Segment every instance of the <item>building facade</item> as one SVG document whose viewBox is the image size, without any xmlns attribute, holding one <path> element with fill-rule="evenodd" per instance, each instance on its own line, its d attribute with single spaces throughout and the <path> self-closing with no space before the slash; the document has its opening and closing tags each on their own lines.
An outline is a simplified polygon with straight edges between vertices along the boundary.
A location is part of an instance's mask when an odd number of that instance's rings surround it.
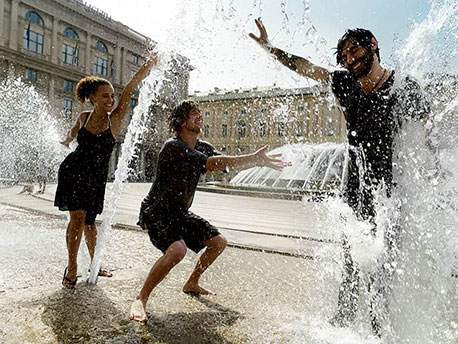
<svg viewBox="0 0 458 344">
<path fill-rule="evenodd" d="M 14 78 L 19 77 L 35 86 L 36 90 L 48 98 L 53 113 L 66 128 L 70 127 L 79 113 L 88 108 L 75 100 L 74 90 L 78 81 L 88 75 L 99 75 L 111 81 L 115 89 L 115 93 L 119 95 L 123 88 L 148 56 L 148 50 L 156 45 L 151 39 L 110 18 L 107 14 L 81 0 L 0 0 L 0 78 Z M 162 109 L 164 104 L 168 105 L 186 97 L 188 93 L 189 67 L 188 61 L 183 56 L 177 56 L 172 70 L 168 72 L 168 76 L 180 75 L 162 89 L 162 99 L 156 100 L 157 109 Z M 119 149 L 135 106 L 138 102 L 138 90 L 132 96 L 126 122 L 115 147 L 110 165 L 110 172 L 114 171 L 119 154 Z M 142 154 L 135 163 L 133 168 L 143 168 L 147 166 L 144 155 L 144 149 L 139 149 Z M 146 173 L 143 171 L 137 171 L 140 176 Z M 155 122 L 161 121 L 161 114 Z"/>
<path fill-rule="evenodd" d="M 202 133 L 202 138 L 209 141 L 225 154 L 236 155 L 252 152 L 261 147 L 267 145 L 272 149 L 290 143 L 302 142 L 307 143 L 342 142 L 346 139 L 346 128 L 343 114 L 326 88 L 315 87 L 311 88 L 283 89 L 275 87 L 225 91 L 216 89 L 213 93 L 196 93 L 189 98 L 198 103 L 204 118 L 204 129 Z"/>
</svg>

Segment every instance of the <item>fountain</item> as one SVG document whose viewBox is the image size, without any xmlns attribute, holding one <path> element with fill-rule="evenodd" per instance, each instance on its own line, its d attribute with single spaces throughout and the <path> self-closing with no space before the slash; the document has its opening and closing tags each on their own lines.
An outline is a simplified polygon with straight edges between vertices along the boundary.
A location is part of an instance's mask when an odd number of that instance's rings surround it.
<svg viewBox="0 0 458 344">
<path fill-rule="evenodd" d="M 299 143 L 286 145 L 272 150 L 272 154 L 281 153 L 284 160 L 292 162 L 292 168 L 287 168 L 282 171 L 276 171 L 263 167 L 256 167 L 240 172 L 230 181 L 230 185 L 237 187 L 241 187 L 263 189 L 266 191 L 270 191 L 278 190 L 304 192 L 326 191 L 338 189 L 342 189 L 346 178 L 346 169 L 348 157 L 346 145 L 344 144 L 327 143 L 323 144 L 309 144 Z"/>
</svg>

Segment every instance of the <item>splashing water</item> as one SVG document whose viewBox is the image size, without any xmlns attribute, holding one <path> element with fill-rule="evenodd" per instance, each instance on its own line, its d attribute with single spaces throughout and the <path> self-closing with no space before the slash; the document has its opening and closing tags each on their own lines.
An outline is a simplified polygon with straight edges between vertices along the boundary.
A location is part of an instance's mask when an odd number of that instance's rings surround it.
<svg viewBox="0 0 458 344">
<path fill-rule="evenodd" d="M 454 343 L 458 337 L 456 279 L 450 277 L 456 262 L 457 239 L 455 234 L 458 202 L 458 179 L 455 171 L 458 158 L 458 97 L 449 94 L 447 105 L 437 104 L 435 113 L 431 120 L 433 151 L 423 140 L 424 127 L 417 123 L 406 123 L 396 141 L 395 179 L 398 186 L 390 199 L 383 197 L 382 189 L 377 195 L 377 232 L 375 238 L 370 234 L 371 226 L 356 219 L 351 210 L 338 199 L 330 199 L 326 202 L 329 211 L 328 222 L 323 224 L 339 238 L 342 230 L 347 234 L 352 247 L 352 255 L 361 268 L 363 282 L 367 283 L 368 276 L 383 259 L 386 251 L 383 235 L 392 228 L 394 218 L 399 219 L 399 225 L 402 229 L 400 250 L 396 257 L 394 279 L 389 281 L 390 295 L 386 319 L 388 325 L 381 340 L 372 336 L 367 319 L 362 317 L 358 323 L 348 329 L 336 329 L 327 323 L 328 314 L 322 314 L 313 321 L 304 316 L 300 318 L 295 330 L 302 327 L 320 343 Z M 124 182 L 128 174 L 128 166 L 143 130 L 151 100 L 159 97 L 162 83 L 167 80 L 165 72 L 171 68 L 171 57 L 176 51 L 185 56 L 202 54 L 203 60 L 192 61 L 198 73 L 205 68 L 204 64 L 222 52 L 216 49 L 213 55 L 204 54 L 203 48 L 193 44 L 197 36 L 201 39 L 216 34 L 227 38 L 227 27 L 239 27 L 233 23 L 239 20 L 231 2 L 218 1 L 212 6 L 200 1 L 182 1 L 180 11 L 165 43 L 156 48 L 160 53 L 158 65 L 145 80 L 140 92 L 140 97 L 126 136 L 112 189 L 107 194 L 106 217 L 99 231 L 95 255 L 91 268 L 90 282 L 94 284 Z M 0 178 L 24 179 L 20 172 L 26 170 L 23 166 L 33 160 L 28 154 L 36 150 L 43 159 L 47 156 L 61 160 L 62 154 L 57 143 L 60 136 L 47 108 L 47 104 L 36 91 L 17 80 L 11 80 L 0 83 L 0 93 L 10 95 L 0 99 L 0 147 L 8 146 L 9 150 L 0 149 Z M 441 76 L 424 73 L 438 73 L 444 66 L 456 70 L 458 6 L 454 1 L 431 1 L 431 10 L 426 20 L 414 26 L 409 38 L 397 54 L 397 75 L 413 75 L 425 87 L 433 81 L 440 81 Z M 330 65 L 323 48 L 325 44 L 310 20 L 309 1 L 304 0 L 304 12 L 297 30 L 289 29 L 293 15 L 286 13 L 287 1 L 281 1 L 283 19 L 282 34 L 306 37 L 306 44 L 313 44 L 321 57 L 321 65 Z M 337 285 L 342 258 L 339 249 L 327 247 L 316 258 L 330 264 L 317 278 L 317 284 L 331 281 Z M 252 8 L 259 16 L 265 9 L 261 0 L 253 0 Z M 367 313 L 369 294 L 362 290 L 361 309 Z M 239 29 L 240 35 L 231 33 L 227 46 L 237 46 L 230 41 L 235 38 L 237 42 L 244 33 Z M 438 45 L 447 34 L 447 49 L 436 53 Z M 440 96 L 441 89 L 431 87 L 428 92 L 434 97 Z M 12 109 L 19 119 L 12 123 L 9 113 Z M 336 301 L 335 293 L 329 292 L 330 297 Z M 32 121 L 38 125 L 27 129 Z M 237 54 L 239 50 L 234 49 L 228 54 Z"/>
<path fill-rule="evenodd" d="M 435 108 L 428 123 L 405 122 L 395 140 L 393 170 L 396 187 L 391 198 L 387 199 L 381 189 L 376 195 L 377 230 L 376 237 L 370 236 L 370 224 L 358 223 L 349 209 L 338 200 L 329 200 L 327 205 L 330 214 L 328 227 L 338 233 L 343 229 L 352 247 L 352 256 L 361 269 L 360 308 L 363 312 L 369 309 L 370 292 L 366 291 L 370 275 L 382 265 L 389 264 L 393 276 L 378 275 L 381 284 L 388 290 L 386 302 L 375 303 L 375 310 L 383 321 L 382 343 L 455 343 L 458 333 L 457 313 L 453 304 L 457 301 L 456 280 L 452 275 L 456 263 L 457 241 L 455 230 L 458 224 L 456 218 L 457 188 L 456 163 L 458 156 L 456 133 L 458 129 L 458 99 L 452 87 L 445 90 L 449 93 L 444 97 L 444 76 L 439 67 L 457 65 L 455 49 L 443 49 L 440 54 L 434 53 L 445 34 L 452 33 L 456 42 L 458 6 L 454 1 L 432 1 L 430 12 L 425 20 L 415 26 L 403 47 L 397 51 L 397 75 L 413 75 L 427 89 Z M 372 337 L 360 322 L 351 327 L 355 337 L 351 342 L 364 343 Z M 390 251 L 383 237 L 397 228 L 400 234 L 398 251 Z M 328 342 L 329 328 L 316 332 L 316 338 Z M 342 264 L 339 256 L 334 253 L 327 258 L 335 264 Z M 447 104 L 443 104 L 444 100 L 453 99 Z M 361 320 L 369 323 L 368 318 Z"/>
<path fill-rule="evenodd" d="M 138 105 L 134 108 L 134 112 L 123 144 L 120 157 L 115 174 L 115 180 L 111 188 L 106 202 L 107 208 L 106 214 L 97 234 L 97 243 L 90 269 L 89 283 L 96 283 L 104 248 L 108 239 L 108 235 L 115 215 L 120 197 L 124 187 L 124 183 L 128 176 L 129 168 L 129 164 L 135 151 L 135 147 L 144 131 L 150 104 L 155 99 L 159 98 L 163 83 L 166 78 L 165 72 L 170 69 L 171 55 L 158 47 L 158 63 L 149 74 L 140 90 Z"/>
<path fill-rule="evenodd" d="M 19 79 L 5 79 L 0 82 L 0 94 L 5 95 L 0 98 L 0 178 L 23 182 L 35 180 L 40 166 L 44 166 L 48 179 L 54 179 L 57 173 L 57 168 L 65 153 L 65 149 L 58 144 L 61 135 L 57 129 L 60 125 L 50 113 L 48 103 L 45 97 L 36 91 L 34 87 L 24 83 Z"/>
</svg>

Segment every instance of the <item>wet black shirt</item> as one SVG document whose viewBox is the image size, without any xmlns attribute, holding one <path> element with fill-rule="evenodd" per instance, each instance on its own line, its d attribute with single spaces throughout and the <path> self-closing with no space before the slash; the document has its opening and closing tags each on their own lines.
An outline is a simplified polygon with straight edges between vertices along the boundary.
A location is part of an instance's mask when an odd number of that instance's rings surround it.
<svg viewBox="0 0 458 344">
<path fill-rule="evenodd" d="M 347 125 L 348 142 L 350 146 L 349 187 L 354 187 L 358 182 L 354 179 L 358 179 L 363 171 L 363 178 L 368 185 L 376 185 L 383 179 L 390 190 L 392 179 L 393 144 L 394 137 L 403 120 L 410 118 L 415 119 L 420 119 L 425 117 L 429 111 L 429 106 L 417 82 L 408 76 L 395 85 L 395 76 L 394 71 L 387 80 L 377 91 L 364 93 L 358 80 L 346 71 L 334 71 L 332 75 L 332 89 L 335 95 L 343 109 Z M 355 164 L 359 158 L 361 163 Z"/>
<path fill-rule="evenodd" d="M 207 171 L 205 167 L 208 157 L 221 154 L 208 142 L 197 140 L 194 150 L 186 144 L 180 137 L 174 137 L 165 142 L 159 154 L 156 174 L 156 178 L 147 196 L 142 202 L 141 217 L 143 213 L 156 216 L 162 214 L 179 211 L 184 211 L 190 208 L 200 176 Z"/>
</svg>

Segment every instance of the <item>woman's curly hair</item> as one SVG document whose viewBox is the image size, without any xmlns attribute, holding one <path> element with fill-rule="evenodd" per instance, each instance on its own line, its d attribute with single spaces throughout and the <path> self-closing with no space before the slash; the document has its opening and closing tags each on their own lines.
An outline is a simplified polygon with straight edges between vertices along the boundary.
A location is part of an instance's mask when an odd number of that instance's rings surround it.
<svg viewBox="0 0 458 344">
<path fill-rule="evenodd" d="M 103 78 L 95 76 L 89 76 L 80 80 L 77 85 L 75 91 L 77 100 L 82 103 L 84 103 L 89 100 L 89 95 L 94 94 L 97 90 L 98 86 L 103 85 L 108 85 L 112 86 L 112 84 L 107 80 Z"/>
</svg>

